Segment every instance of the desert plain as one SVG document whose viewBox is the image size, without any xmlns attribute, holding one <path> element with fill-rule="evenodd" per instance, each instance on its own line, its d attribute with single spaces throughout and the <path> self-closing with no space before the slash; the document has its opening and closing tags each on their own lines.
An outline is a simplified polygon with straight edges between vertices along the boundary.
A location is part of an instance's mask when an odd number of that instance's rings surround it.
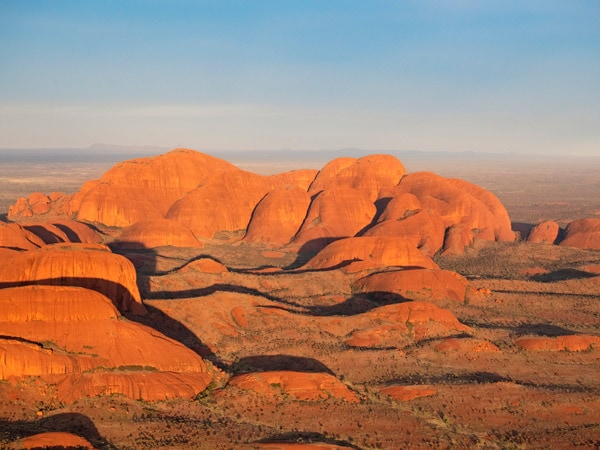
<svg viewBox="0 0 600 450">
<path fill-rule="evenodd" d="M 216 157 L 180 148 L 164 154 L 124 161 L 4 161 L 0 168 L 0 390 L 0 444 L 3 448 L 68 447 L 120 449 L 171 448 L 238 449 L 599 448 L 600 436 L 600 160 L 571 158 L 536 160 L 523 157 L 419 154 L 394 155 L 344 154 L 303 156 L 300 161 Z"/>
</svg>

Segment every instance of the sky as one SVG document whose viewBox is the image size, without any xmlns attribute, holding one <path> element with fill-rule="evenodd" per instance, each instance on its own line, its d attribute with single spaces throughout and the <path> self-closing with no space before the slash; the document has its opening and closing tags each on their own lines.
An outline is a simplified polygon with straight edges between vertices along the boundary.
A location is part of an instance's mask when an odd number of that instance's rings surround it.
<svg viewBox="0 0 600 450">
<path fill-rule="evenodd" d="M 1 0 L 0 9 L 0 148 L 85 147 L 97 142 L 125 145 L 181 146 L 201 150 L 330 150 L 346 148 L 381 150 L 460 151 L 600 156 L 600 0 L 163 0 Z"/>
</svg>

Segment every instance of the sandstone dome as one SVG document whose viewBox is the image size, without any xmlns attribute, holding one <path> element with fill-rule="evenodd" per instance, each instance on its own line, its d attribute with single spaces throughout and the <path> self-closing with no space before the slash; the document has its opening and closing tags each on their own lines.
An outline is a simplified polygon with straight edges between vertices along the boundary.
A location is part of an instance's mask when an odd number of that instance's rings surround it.
<svg viewBox="0 0 600 450">
<path fill-rule="evenodd" d="M 559 233 L 560 228 L 557 222 L 553 221 L 545 221 L 534 226 L 530 232 L 526 242 L 534 243 L 538 243 L 553 244 L 557 240 Z"/>
<path fill-rule="evenodd" d="M 152 220 L 143 220 L 123 229 L 115 243 L 120 248 L 129 248 L 138 249 L 151 248 L 165 246 L 182 247 L 201 248 L 202 244 L 197 240 L 189 229 L 180 223 L 166 219 L 156 219 Z"/>
<path fill-rule="evenodd" d="M 600 250 L 600 218 L 586 218 L 570 222 L 567 226 L 565 232 L 565 238 L 558 245 L 574 247 L 582 249 L 587 249 Z"/>
</svg>

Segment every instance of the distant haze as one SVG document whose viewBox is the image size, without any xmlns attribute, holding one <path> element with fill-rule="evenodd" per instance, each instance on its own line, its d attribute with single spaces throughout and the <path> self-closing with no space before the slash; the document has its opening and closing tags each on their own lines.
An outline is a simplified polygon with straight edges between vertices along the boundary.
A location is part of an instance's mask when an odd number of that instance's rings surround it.
<svg viewBox="0 0 600 450">
<path fill-rule="evenodd" d="M 0 3 L 0 148 L 87 148 L 91 142 L 112 142 L 127 146 L 142 144 L 168 149 L 180 146 L 202 150 L 312 150 L 349 148 L 554 155 L 600 155 L 600 2 L 591 0 L 466 1 L 432 0 L 394 2 L 386 0 L 306 0 L 148 1 L 6 0 Z"/>
</svg>

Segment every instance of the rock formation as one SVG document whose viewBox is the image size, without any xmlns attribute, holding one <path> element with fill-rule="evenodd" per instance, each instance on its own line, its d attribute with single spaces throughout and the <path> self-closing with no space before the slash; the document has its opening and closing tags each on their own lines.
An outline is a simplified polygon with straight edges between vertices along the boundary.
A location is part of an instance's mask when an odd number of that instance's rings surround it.
<svg viewBox="0 0 600 450">
<path fill-rule="evenodd" d="M 587 249 L 600 250 L 600 218 L 587 218 L 574 221 L 568 224 L 565 231 L 565 238 L 558 245 L 574 247 L 582 249 Z"/>
<path fill-rule="evenodd" d="M 198 241 L 190 230 L 180 223 L 166 219 L 155 219 L 153 220 L 145 220 L 137 222 L 124 229 L 116 240 L 115 244 L 120 248 L 138 249 L 151 248 L 166 246 L 180 247 L 201 248 L 203 244 Z"/>
<path fill-rule="evenodd" d="M 551 244 L 555 243 L 559 233 L 560 228 L 557 222 L 553 221 L 545 221 L 534 226 L 530 232 L 526 242 L 534 243 L 538 243 Z"/>
<path fill-rule="evenodd" d="M 29 250 L 36 249 L 45 245 L 44 241 L 38 236 L 30 231 L 27 230 L 20 225 L 15 223 L 8 224 L 0 223 L 0 247 L 21 250 Z"/>
<path fill-rule="evenodd" d="M 355 291 L 364 293 L 377 292 L 394 293 L 406 299 L 427 301 L 448 299 L 461 302 L 465 301 L 468 288 L 468 281 L 462 276 L 452 271 L 436 269 L 413 269 L 411 270 L 398 270 L 371 274 L 356 281 L 353 286 Z"/>
<path fill-rule="evenodd" d="M 262 372 L 248 373 L 234 376 L 229 380 L 228 385 L 237 387 L 246 390 L 252 390 L 262 394 L 272 395 L 278 391 L 285 394 L 292 396 L 300 400 L 308 400 L 313 401 L 331 398 L 339 398 L 351 402 L 357 402 L 359 401 L 355 394 L 344 384 L 332 375 L 323 373 L 284 371 L 270 371 L 268 372 Z"/>
<path fill-rule="evenodd" d="M 45 448 L 62 449 L 86 449 L 93 450 L 94 448 L 92 444 L 86 439 L 80 436 L 71 433 L 63 432 L 44 432 L 21 439 L 19 448 L 26 449 L 41 449 Z"/>
<path fill-rule="evenodd" d="M 326 247 L 305 264 L 304 269 L 319 270 L 343 267 L 347 270 L 354 271 L 385 267 L 439 268 L 429 257 L 424 255 L 414 246 L 401 237 L 354 237 L 335 241 Z"/>
<path fill-rule="evenodd" d="M 95 290 L 109 297 L 121 311 L 130 311 L 137 314 L 141 314 L 145 312 L 136 282 L 136 273 L 133 264 L 123 256 L 111 253 L 109 248 L 100 244 L 63 243 L 46 246 L 40 249 L 15 254 L 11 259 L 11 264 L 0 265 L 0 286 L 19 286 L 37 284 L 60 286 L 79 286 Z"/>
<path fill-rule="evenodd" d="M 548 337 L 526 337 L 520 338 L 515 341 L 516 345 L 526 350 L 555 351 L 585 351 L 594 348 L 600 347 L 600 337 L 592 335 L 564 335 L 566 336 Z"/>
</svg>

